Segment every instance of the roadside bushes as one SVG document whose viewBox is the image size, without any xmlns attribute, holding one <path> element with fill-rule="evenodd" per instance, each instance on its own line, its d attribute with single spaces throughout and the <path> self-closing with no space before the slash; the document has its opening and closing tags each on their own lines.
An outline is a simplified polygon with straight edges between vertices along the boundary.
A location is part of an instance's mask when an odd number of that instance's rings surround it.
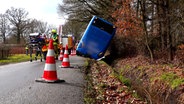
<svg viewBox="0 0 184 104">
<path fill-rule="evenodd" d="M 3 45 L 1 45 L 0 48 L 0 59 L 4 59 L 8 57 L 10 54 L 10 48 Z"/>
<path fill-rule="evenodd" d="M 10 47 L 10 54 L 25 54 L 26 51 L 24 47 L 22 46 L 16 46 L 14 47 Z"/>
<path fill-rule="evenodd" d="M 23 45 L 11 44 L 1 44 L 0 47 L 0 59 L 4 59 L 13 54 L 25 54 L 25 47 Z"/>
</svg>

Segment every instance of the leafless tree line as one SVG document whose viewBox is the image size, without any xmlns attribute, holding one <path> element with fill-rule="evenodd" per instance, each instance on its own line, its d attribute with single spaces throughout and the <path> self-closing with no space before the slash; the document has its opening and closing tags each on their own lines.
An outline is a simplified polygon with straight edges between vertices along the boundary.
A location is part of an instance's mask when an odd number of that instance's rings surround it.
<svg viewBox="0 0 184 104">
<path fill-rule="evenodd" d="M 13 38 L 11 39 L 16 41 L 14 42 L 20 44 L 23 39 L 24 42 L 27 36 L 28 38 L 29 33 L 38 32 L 43 33 L 48 32 L 49 27 L 54 27 L 50 25 L 47 24 L 49 23 L 40 20 L 29 18 L 28 19 L 28 15 L 29 13 L 23 8 L 17 8 L 11 7 L 10 9 L 6 10 L 7 11 L 3 14 L 0 14 L 0 37 L 4 38 L 3 39 L 3 43 L 11 43 L 7 41 L 7 38 Z"/>
<path fill-rule="evenodd" d="M 183 7 L 184 5 L 184 1 L 182 0 L 133 0 L 136 1 L 137 13 L 138 15 L 139 13 L 142 18 L 143 26 L 145 38 L 143 39 L 147 40 L 145 44 L 146 44 L 149 50 L 150 55 L 152 60 L 154 59 L 154 52 L 155 50 L 159 50 L 161 52 L 166 53 L 168 57 L 166 58 L 169 60 L 173 60 L 175 53 L 176 50 L 178 45 L 183 44 L 184 40 L 184 34 L 183 36 L 184 27 L 183 23 L 184 11 Z"/>
</svg>

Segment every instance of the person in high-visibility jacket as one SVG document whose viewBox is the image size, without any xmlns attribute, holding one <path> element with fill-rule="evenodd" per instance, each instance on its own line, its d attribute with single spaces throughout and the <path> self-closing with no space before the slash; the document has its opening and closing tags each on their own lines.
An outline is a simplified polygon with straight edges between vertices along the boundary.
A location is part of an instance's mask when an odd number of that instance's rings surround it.
<svg viewBox="0 0 184 104">
<path fill-rule="evenodd" d="M 25 48 L 26 52 L 26 55 L 28 55 L 28 49 L 29 49 L 27 44 Z"/>
<path fill-rule="evenodd" d="M 59 38 L 58 40 L 59 37 L 56 30 L 54 29 L 52 29 L 51 33 L 52 33 L 51 37 L 53 40 L 54 49 L 55 53 L 55 59 L 58 59 L 58 50 Z"/>
<path fill-rule="evenodd" d="M 42 52 L 44 57 L 44 60 L 46 60 L 46 56 L 47 54 L 49 41 L 46 36 L 45 34 L 44 36 L 44 44 L 42 48 Z"/>
<path fill-rule="evenodd" d="M 42 50 L 43 55 L 44 59 L 45 61 L 46 59 L 47 50 L 48 50 L 46 45 L 43 45 Z"/>
</svg>

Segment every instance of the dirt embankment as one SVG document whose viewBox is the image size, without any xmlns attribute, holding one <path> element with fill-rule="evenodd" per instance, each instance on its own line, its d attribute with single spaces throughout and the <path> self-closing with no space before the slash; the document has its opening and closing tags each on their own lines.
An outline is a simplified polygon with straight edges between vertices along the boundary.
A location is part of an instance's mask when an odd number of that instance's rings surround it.
<svg viewBox="0 0 184 104">
<path fill-rule="evenodd" d="M 168 63 L 159 62 L 157 61 L 154 63 L 150 63 L 150 60 L 142 56 L 137 56 L 137 57 L 122 59 L 116 60 L 113 64 L 114 69 L 120 74 L 121 74 L 127 78 L 129 78 L 131 81 L 132 88 L 136 90 L 140 96 L 146 98 L 149 103 L 154 104 L 184 104 L 184 67 L 180 65 Z"/>
<path fill-rule="evenodd" d="M 147 58 L 141 56 L 137 56 L 137 57 L 115 60 L 112 65 L 114 66 L 110 66 L 105 63 L 101 61 L 97 62 L 92 60 L 90 62 L 90 69 L 88 73 L 89 76 L 89 72 L 90 73 L 92 85 L 93 87 L 93 97 L 95 97 L 95 102 L 98 103 L 112 103 L 123 104 L 121 103 L 130 104 L 184 104 L 184 67 L 178 65 L 165 63 L 155 62 L 157 63 L 149 63 L 149 59 L 145 59 Z"/>
</svg>

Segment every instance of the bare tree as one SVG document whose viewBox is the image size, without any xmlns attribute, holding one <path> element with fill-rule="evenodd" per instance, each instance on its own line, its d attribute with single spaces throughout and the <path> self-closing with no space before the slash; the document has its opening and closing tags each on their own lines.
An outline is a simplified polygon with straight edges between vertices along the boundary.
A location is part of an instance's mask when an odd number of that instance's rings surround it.
<svg viewBox="0 0 184 104">
<path fill-rule="evenodd" d="M 39 21 L 37 21 L 37 27 L 38 29 L 41 33 L 45 33 L 47 29 L 47 25 L 48 27 L 47 22 Z"/>
<path fill-rule="evenodd" d="M 58 9 L 59 13 L 64 15 L 68 15 L 69 18 L 68 19 L 73 21 L 84 22 L 89 22 L 89 21 L 93 15 L 96 15 L 109 20 L 110 20 L 111 22 L 112 18 L 111 14 L 113 9 L 112 2 L 111 0 L 63 0 L 63 3 L 58 6 Z"/>
<path fill-rule="evenodd" d="M 36 27 L 36 21 L 38 20 L 34 19 L 29 19 L 29 21 L 27 25 L 27 28 L 25 32 L 27 34 L 35 32 L 37 32 Z"/>
<path fill-rule="evenodd" d="M 173 60 L 174 56 L 174 52 L 178 44 L 180 44 L 184 41 L 183 32 L 183 11 L 184 11 L 183 7 L 184 1 L 182 0 L 140 0 L 137 1 L 142 2 L 144 1 L 145 3 L 141 5 L 141 6 L 146 8 L 146 12 L 142 10 L 139 12 L 141 12 L 147 15 L 144 15 L 143 18 L 143 22 L 147 22 L 146 23 L 149 21 L 151 28 L 149 28 L 146 30 L 144 31 L 148 31 L 149 35 L 153 37 L 155 37 L 156 35 L 157 41 L 157 46 L 155 45 L 154 47 L 158 48 L 156 49 L 163 52 L 161 53 L 167 53 L 168 58 L 166 59 L 171 60 Z M 148 8 L 152 7 L 151 8 L 151 9 Z M 150 43 L 153 44 L 155 43 Z M 147 26 L 148 28 L 148 25 Z"/>
<path fill-rule="evenodd" d="M 26 9 L 21 8 L 17 8 L 11 7 L 11 9 L 8 9 L 6 12 L 7 18 L 10 22 L 10 23 L 12 26 L 13 27 L 12 30 L 16 36 L 17 38 L 17 42 L 19 45 L 21 37 L 21 36 L 26 29 L 27 27 L 28 22 L 27 15 L 28 17 L 28 12 L 24 10 Z"/>
<path fill-rule="evenodd" d="M 6 34 L 9 28 L 8 21 L 5 14 L 0 14 L 0 29 L 1 35 L 3 39 L 3 43 L 6 43 Z"/>
<path fill-rule="evenodd" d="M 71 34 L 75 36 L 77 40 L 78 39 L 80 38 L 80 36 L 85 29 L 86 28 L 86 24 L 80 22 L 72 21 L 68 21 L 68 23 L 67 21 L 63 27 L 63 34 Z"/>
<path fill-rule="evenodd" d="M 62 3 L 58 5 L 58 10 L 60 15 L 66 15 L 68 16 L 67 20 L 68 20 L 63 27 L 63 30 L 64 34 L 74 34 L 77 38 L 81 36 L 78 35 L 81 35 L 85 28 L 88 22 L 89 22 L 93 15 L 95 15 L 103 18 L 107 20 L 112 22 L 113 20 L 111 14 L 113 10 L 112 1 L 110 0 L 63 0 L 63 2 Z"/>
<path fill-rule="evenodd" d="M 46 32 L 46 31 L 48 27 L 47 22 L 40 21 L 36 19 L 31 19 L 33 20 L 30 20 L 27 27 L 28 27 L 27 31 L 26 29 L 27 33 L 39 32 L 42 33 Z"/>
</svg>

